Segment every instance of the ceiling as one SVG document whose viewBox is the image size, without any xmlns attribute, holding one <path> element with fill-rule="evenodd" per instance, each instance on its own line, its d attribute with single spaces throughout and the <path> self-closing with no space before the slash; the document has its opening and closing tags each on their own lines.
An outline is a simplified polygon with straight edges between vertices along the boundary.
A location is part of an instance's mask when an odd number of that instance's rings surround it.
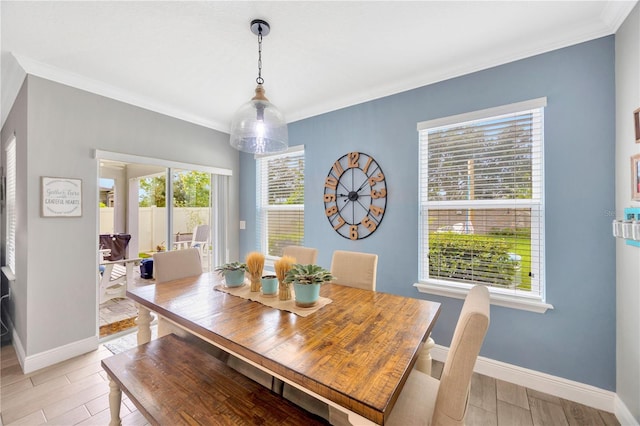
<svg viewBox="0 0 640 426">
<path fill-rule="evenodd" d="M 290 122 L 566 46 L 613 34 L 635 5 L 636 1 L 239 1 L 163 2 L 139 1 L 104 2 L 98 1 L 41 2 L 1 1 L 2 123 L 26 72 L 226 132 L 234 112 L 252 97 L 257 73 L 257 37 L 250 32 L 249 21 L 258 17 L 271 23 L 271 33 L 263 40 L 263 73 L 267 97 L 282 111 Z"/>
</svg>

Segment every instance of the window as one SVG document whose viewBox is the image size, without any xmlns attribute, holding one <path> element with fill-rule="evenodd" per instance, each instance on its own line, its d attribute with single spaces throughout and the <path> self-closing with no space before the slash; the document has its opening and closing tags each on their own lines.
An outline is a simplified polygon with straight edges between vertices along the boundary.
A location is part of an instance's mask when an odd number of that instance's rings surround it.
<svg viewBox="0 0 640 426">
<path fill-rule="evenodd" d="M 7 172 L 6 181 L 6 201 L 7 211 L 6 216 L 7 220 L 6 227 L 7 231 L 6 238 L 6 262 L 12 273 L 16 273 L 16 228 L 17 224 L 16 201 L 16 139 L 13 135 L 7 146 L 6 151 Z"/>
<path fill-rule="evenodd" d="M 256 162 L 257 166 L 257 218 L 259 242 L 259 251 L 272 258 L 281 256 L 283 247 L 290 245 L 304 245 L 304 147 L 294 147 L 285 153 L 258 157 Z"/>
<path fill-rule="evenodd" d="M 420 165 L 419 276 L 421 291 L 439 288 L 443 295 L 449 290 L 463 292 L 474 284 L 491 286 L 492 298 L 520 298 L 527 303 L 544 304 L 543 165 L 543 108 L 546 104 L 546 98 L 419 123 Z"/>
</svg>

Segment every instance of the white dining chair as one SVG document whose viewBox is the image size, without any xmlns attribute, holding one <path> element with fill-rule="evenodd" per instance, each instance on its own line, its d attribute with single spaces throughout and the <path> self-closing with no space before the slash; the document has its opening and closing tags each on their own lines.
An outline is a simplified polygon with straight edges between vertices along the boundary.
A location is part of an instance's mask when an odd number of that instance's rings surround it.
<svg viewBox="0 0 640 426">
<path fill-rule="evenodd" d="M 200 275 L 202 274 L 202 265 L 199 251 L 196 247 L 183 250 L 178 250 L 163 252 L 158 252 L 153 254 L 154 266 L 154 277 L 157 284 L 182 278 Z"/>
<path fill-rule="evenodd" d="M 434 378 L 416 369 L 412 370 L 385 425 L 397 426 L 416 425 L 464 425 L 469 400 L 471 380 L 475 363 L 490 323 L 490 296 L 486 286 L 478 285 L 470 290 L 463 305 L 453 336 L 450 348 L 446 358 L 440 380 Z"/>
<path fill-rule="evenodd" d="M 376 254 L 365 253 L 349 251 L 336 250 L 333 254 L 331 266 L 331 273 L 335 278 L 332 283 L 358 288 L 375 291 L 376 287 L 377 266 L 378 258 Z"/>
<path fill-rule="evenodd" d="M 283 248 L 283 257 L 287 256 L 291 257 L 295 259 L 295 263 L 300 264 L 315 264 L 317 260 L 318 250 L 314 248 L 312 248 L 301 246 L 287 246 Z"/>
<path fill-rule="evenodd" d="M 199 248 L 190 248 L 188 249 L 154 253 L 153 258 L 154 262 L 153 267 L 156 285 L 178 279 L 202 275 L 202 267 Z M 158 319 L 158 338 L 171 333 L 184 337 L 186 332 L 160 316 Z"/>
</svg>

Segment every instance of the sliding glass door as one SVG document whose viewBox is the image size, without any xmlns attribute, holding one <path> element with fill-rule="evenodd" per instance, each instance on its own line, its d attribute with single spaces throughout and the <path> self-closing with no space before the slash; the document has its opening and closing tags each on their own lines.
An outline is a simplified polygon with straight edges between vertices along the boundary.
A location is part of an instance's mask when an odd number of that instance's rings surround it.
<svg viewBox="0 0 640 426">
<path fill-rule="evenodd" d="M 173 243 L 172 249 L 178 249 L 192 247 L 196 248 L 200 251 L 204 270 L 210 270 L 211 264 L 211 219 L 212 215 L 211 190 L 211 174 L 192 170 L 170 169 L 171 181 L 172 209 L 170 210 L 171 236 Z"/>
<path fill-rule="evenodd" d="M 131 236 L 128 251 L 128 258 L 152 256 L 154 252 L 194 247 L 199 249 L 203 262 L 203 270 L 211 270 L 211 265 L 224 262 L 227 240 L 226 227 L 227 213 L 224 208 L 228 203 L 228 171 L 224 170 L 172 162 L 162 165 L 164 161 L 113 153 L 104 153 L 107 158 L 100 160 L 99 182 L 101 206 L 99 222 L 99 233 L 125 233 Z"/>
</svg>

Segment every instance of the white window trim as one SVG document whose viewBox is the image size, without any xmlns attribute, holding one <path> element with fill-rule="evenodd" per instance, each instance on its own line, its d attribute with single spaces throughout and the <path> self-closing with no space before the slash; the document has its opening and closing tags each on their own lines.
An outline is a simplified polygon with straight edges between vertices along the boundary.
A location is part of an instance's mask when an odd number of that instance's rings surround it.
<svg viewBox="0 0 640 426">
<path fill-rule="evenodd" d="M 463 123 L 516 112 L 547 107 L 547 97 L 542 97 L 534 99 L 466 113 L 424 121 L 417 124 L 418 132 L 429 129 Z M 523 292 L 516 293 L 512 290 L 489 286 L 491 301 L 493 305 L 539 313 L 544 313 L 550 309 L 554 309 L 553 305 L 546 303 L 546 281 L 545 266 L 544 261 L 539 267 L 541 288 L 539 295 L 528 295 Z M 464 299 L 473 285 L 434 279 L 429 279 L 413 284 L 420 293 L 431 294 L 453 298 Z M 543 213 L 540 218 L 539 229 L 544 241 L 545 222 L 544 217 L 545 206 L 538 189 L 544 188 L 544 175 L 536 177 L 540 180 L 534 187 L 533 200 L 508 200 L 503 204 L 511 206 L 515 204 L 523 206 L 535 206 L 540 208 Z M 461 208 L 469 207 L 478 208 L 485 204 L 493 206 L 501 204 L 499 200 L 486 202 L 478 201 L 467 204 L 458 202 L 438 201 L 430 202 L 431 205 L 440 209 L 448 207 Z M 544 170 L 544 148 L 543 141 L 539 141 L 541 153 L 541 169 Z M 419 205 L 421 215 L 423 205 Z"/>
<path fill-rule="evenodd" d="M 265 272 L 274 272 L 274 262 L 280 258 L 276 256 L 269 255 L 265 237 L 268 235 L 268 228 L 261 231 L 259 238 L 260 251 L 265 254 Z M 295 211 L 304 211 L 304 204 L 300 205 L 282 205 L 262 207 L 264 204 L 268 194 L 260 193 L 259 195 L 261 199 L 260 203 L 256 207 L 256 211 L 284 211 L 288 210 Z M 291 146 L 285 151 L 273 154 L 254 154 L 254 159 L 256 160 L 268 157 L 271 158 L 286 157 L 293 153 L 300 152 L 305 150 L 305 145 L 298 145 L 294 146 Z M 261 177 L 256 173 L 256 179 L 257 183 L 256 188 L 258 191 Z M 265 224 L 267 223 L 262 218 L 257 216 L 257 220 L 261 220 Z"/>
<path fill-rule="evenodd" d="M 538 313 L 544 313 L 549 309 L 554 309 L 553 305 L 546 303 L 539 297 L 534 296 L 516 295 L 511 291 L 494 287 L 489 287 L 490 292 L 491 304 L 504 307 L 528 311 Z M 460 299 L 464 299 L 472 285 L 466 285 L 462 284 L 458 285 L 454 284 L 448 282 L 445 284 L 436 280 L 426 280 L 428 281 L 412 284 L 421 293 L 431 294 Z"/>
<path fill-rule="evenodd" d="M 273 157 L 275 158 L 279 156 L 285 156 L 292 153 L 302 151 L 304 151 L 305 146 L 303 145 L 295 145 L 297 146 L 292 146 L 290 147 L 286 150 L 282 152 L 271 154 L 254 154 L 254 159 L 258 159 L 266 157 Z"/>
<path fill-rule="evenodd" d="M 417 124 L 417 131 L 446 126 L 458 123 L 462 123 L 470 121 L 522 111 L 546 107 L 547 103 L 547 97 L 539 98 L 500 106 L 476 111 L 424 121 Z"/>
<path fill-rule="evenodd" d="M 160 166 L 166 168 L 193 170 L 217 175 L 228 176 L 232 176 L 232 170 L 228 169 L 208 166 L 197 164 L 186 163 L 169 160 L 141 156 L 122 153 L 99 150 L 94 150 L 94 158 L 107 160 L 118 161 L 129 163 Z"/>
<path fill-rule="evenodd" d="M 7 163 L 7 175 L 9 172 L 9 165 L 10 157 L 12 162 L 11 167 L 14 176 L 7 176 L 4 185 L 12 184 L 12 190 L 11 194 L 8 188 L 4 188 L 5 193 L 6 217 L 6 234 L 5 238 L 6 256 L 6 268 L 5 275 L 10 281 L 15 280 L 16 266 L 16 237 L 18 219 L 16 210 L 17 182 L 17 146 L 15 132 L 7 142 L 5 150 L 5 156 Z M 11 274 L 6 273 L 11 271 Z"/>
</svg>

